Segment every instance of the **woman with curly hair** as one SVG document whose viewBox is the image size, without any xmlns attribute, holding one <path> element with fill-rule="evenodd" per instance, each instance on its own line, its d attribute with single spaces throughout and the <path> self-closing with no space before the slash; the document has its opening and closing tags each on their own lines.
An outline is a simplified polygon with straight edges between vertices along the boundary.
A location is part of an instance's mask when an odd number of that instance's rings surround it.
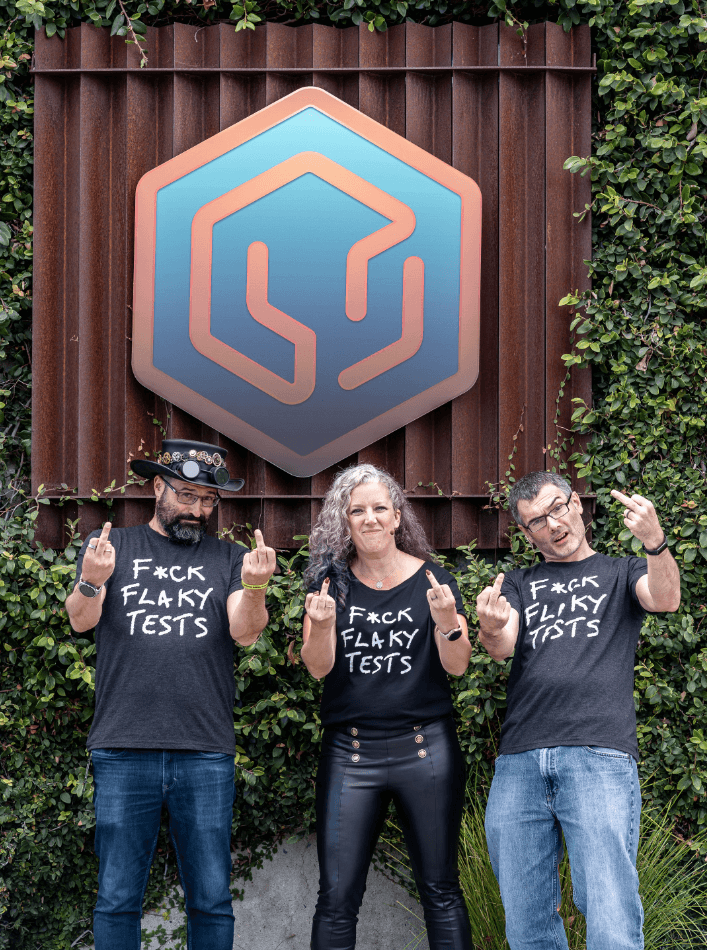
<svg viewBox="0 0 707 950">
<path fill-rule="evenodd" d="M 472 654 L 460 594 L 452 575 L 432 561 L 426 537 L 400 486 L 388 473 L 365 463 L 345 469 L 335 478 L 310 539 L 310 560 L 304 576 L 308 589 L 301 656 L 312 676 L 325 679 L 321 711 L 324 736 L 317 778 L 317 842 L 321 881 L 312 932 L 311 950 L 354 950 L 357 918 L 371 857 L 391 800 L 395 805 L 422 903 L 430 950 L 472 950 L 467 912 L 458 879 L 457 849 L 464 794 L 464 765 L 454 726 L 448 674 L 462 675 Z"/>
</svg>

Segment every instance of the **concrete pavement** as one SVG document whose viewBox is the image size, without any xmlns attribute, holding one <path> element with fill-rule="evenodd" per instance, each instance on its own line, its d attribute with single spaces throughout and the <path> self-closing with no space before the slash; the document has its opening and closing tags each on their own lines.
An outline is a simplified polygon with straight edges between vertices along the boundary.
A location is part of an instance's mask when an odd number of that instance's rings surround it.
<svg viewBox="0 0 707 950">
<path fill-rule="evenodd" d="M 318 873 L 315 838 L 283 842 L 272 861 L 265 861 L 263 869 L 253 871 L 253 881 L 245 883 L 243 901 L 233 901 L 236 921 L 234 950 L 309 950 L 311 922 L 317 895 Z M 424 932 L 421 908 L 404 889 L 388 880 L 382 873 L 370 868 L 357 932 L 357 950 L 430 950 Z M 159 927 L 167 934 L 184 921 L 183 915 L 173 911 L 166 922 L 161 915 L 144 915 L 143 934 Z M 147 941 L 143 938 L 143 950 L 174 947 L 174 941 L 161 942 L 157 938 Z"/>
</svg>

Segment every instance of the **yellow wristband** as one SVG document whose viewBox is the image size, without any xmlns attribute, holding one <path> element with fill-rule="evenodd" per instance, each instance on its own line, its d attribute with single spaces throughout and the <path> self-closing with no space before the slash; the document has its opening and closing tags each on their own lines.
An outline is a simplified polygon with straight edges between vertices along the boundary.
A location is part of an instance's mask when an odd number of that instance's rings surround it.
<svg viewBox="0 0 707 950">
<path fill-rule="evenodd" d="M 270 582 L 260 585 L 250 585 L 245 583 L 241 581 L 243 588 L 251 590 L 263 590 L 267 588 Z"/>
</svg>

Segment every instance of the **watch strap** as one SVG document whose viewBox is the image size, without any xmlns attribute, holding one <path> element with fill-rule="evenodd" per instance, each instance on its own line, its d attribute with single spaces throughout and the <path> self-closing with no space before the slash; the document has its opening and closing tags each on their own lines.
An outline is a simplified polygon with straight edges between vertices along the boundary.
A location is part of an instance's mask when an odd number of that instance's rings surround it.
<svg viewBox="0 0 707 950">
<path fill-rule="evenodd" d="M 653 549 L 648 549 L 643 543 L 642 545 L 643 549 L 646 554 L 650 556 L 654 556 L 659 554 L 668 547 L 668 542 L 666 537 L 664 533 L 664 537 L 662 542 L 657 548 Z"/>
</svg>

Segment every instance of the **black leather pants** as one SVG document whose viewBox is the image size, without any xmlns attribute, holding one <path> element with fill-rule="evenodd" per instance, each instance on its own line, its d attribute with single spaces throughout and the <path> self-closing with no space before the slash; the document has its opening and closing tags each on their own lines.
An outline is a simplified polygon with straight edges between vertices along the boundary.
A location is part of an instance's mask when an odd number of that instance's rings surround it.
<svg viewBox="0 0 707 950">
<path fill-rule="evenodd" d="M 464 764 L 451 717 L 422 727 L 392 732 L 371 731 L 351 725 L 341 730 L 327 729 L 325 733 L 317 778 L 317 842 L 320 872 L 319 896 L 314 917 L 311 950 L 354 950 L 358 913 L 365 889 L 367 870 L 391 800 L 395 803 L 424 912 L 430 950 L 473 950 L 467 912 L 458 881 L 457 846 L 464 796 Z"/>
</svg>

